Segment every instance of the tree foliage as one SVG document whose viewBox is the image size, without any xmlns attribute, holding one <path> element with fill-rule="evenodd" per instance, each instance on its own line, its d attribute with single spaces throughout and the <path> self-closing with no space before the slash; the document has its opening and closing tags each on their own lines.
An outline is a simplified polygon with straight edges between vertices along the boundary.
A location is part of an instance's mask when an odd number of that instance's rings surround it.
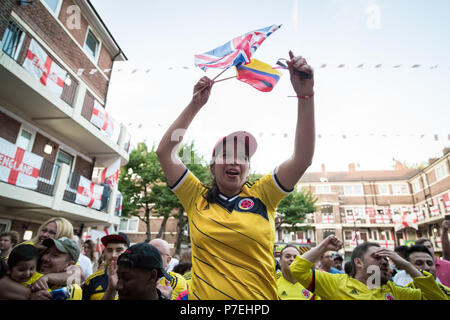
<svg viewBox="0 0 450 320">
<path fill-rule="evenodd" d="M 315 204 L 317 200 L 313 196 L 313 194 L 309 191 L 302 190 L 298 191 L 295 189 L 281 201 L 277 208 L 277 212 L 281 214 L 282 223 L 287 225 L 288 232 L 295 232 L 303 229 L 307 229 L 307 227 L 300 227 L 296 225 L 298 224 L 304 223 L 307 213 L 311 213 L 315 212 Z"/>
<path fill-rule="evenodd" d="M 159 217 L 163 219 L 157 237 L 164 238 L 167 220 L 172 216 L 177 220 L 177 241 L 175 246 L 176 252 L 178 252 L 181 242 L 186 240 L 183 233 L 187 220 L 182 206 L 178 199 L 167 185 L 167 181 L 163 172 L 154 147 L 149 151 L 145 143 L 139 143 L 136 149 L 131 151 L 128 164 L 121 169 L 119 188 L 123 196 L 123 206 L 122 213 L 124 217 L 136 216 L 146 224 L 146 229 L 147 241 L 150 240 L 150 216 Z M 202 157 L 197 154 L 194 147 L 194 142 L 188 145 L 184 144 L 180 149 L 180 158 L 184 161 L 186 166 L 202 183 L 209 184 L 210 178 L 209 167 Z"/>
</svg>

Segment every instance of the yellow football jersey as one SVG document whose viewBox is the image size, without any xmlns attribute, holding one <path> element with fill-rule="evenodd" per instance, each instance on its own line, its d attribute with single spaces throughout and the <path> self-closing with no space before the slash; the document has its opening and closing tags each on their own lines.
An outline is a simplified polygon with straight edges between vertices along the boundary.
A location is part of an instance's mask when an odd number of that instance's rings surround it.
<svg viewBox="0 0 450 320">
<path fill-rule="evenodd" d="M 332 274 L 311 268 L 314 264 L 298 255 L 290 267 L 291 274 L 306 288 L 310 291 L 318 295 L 325 300 L 419 300 L 423 299 L 438 300 L 447 300 L 447 297 L 442 293 L 432 275 L 428 273 L 423 277 L 415 277 L 414 282 L 419 289 L 415 289 L 397 286 L 391 281 L 379 288 L 370 289 L 367 285 L 345 274 Z"/>
<path fill-rule="evenodd" d="M 173 280 L 169 282 L 172 288 L 172 300 L 175 300 L 181 292 L 185 291 L 187 288 L 187 286 L 185 278 L 181 275 L 177 273 L 173 272 L 167 272 L 172 276 Z M 165 282 L 165 278 L 163 276 L 160 280 L 160 284 L 164 286 Z"/>
<path fill-rule="evenodd" d="M 282 272 L 277 272 L 277 283 L 278 295 L 281 300 L 318 300 L 319 297 L 312 293 L 301 285 L 297 280 L 294 284 L 284 278 Z"/>
<path fill-rule="evenodd" d="M 68 285 L 70 297 L 65 300 L 82 300 L 82 289 L 78 284 L 74 284 L 69 286 Z M 31 278 L 26 282 L 23 282 L 22 285 L 27 287 L 33 284 L 39 279 L 45 275 L 36 271 Z M 59 289 L 65 287 L 62 285 L 53 285 L 52 287 L 48 289 L 48 292 Z"/>
<path fill-rule="evenodd" d="M 450 288 L 441 284 L 441 283 L 436 282 L 437 284 L 437 285 L 442 292 L 443 293 L 447 296 L 447 299 L 450 299 Z M 411 282 L 404 287 L 407 287 L 416 289 L 417 287 L 414 281 Z M 427 274 L 426 270 L 421 273 Z"/>
<path fill-rule="evenodd" d="M 274 174 L 267 175 L 254 182 L 247 182 L 239 194 L 231 198 L 220 195 L 219 203 L 208 203 L 205 198 L 207 188 L 187 169 L 172 190 L 179 199 L 188 215 L 189 222 L 190 238 L 192 246 L 192 277 L 189 289 L 189 299 L 214 299 L 219 300 L 236 299 L 241 300 L 278 299 L 275 270 L 275 261 L 273 253 L 275 234 L 274 212 L 277 205 L 290 191 L 283 190 Z"/>
</svg>

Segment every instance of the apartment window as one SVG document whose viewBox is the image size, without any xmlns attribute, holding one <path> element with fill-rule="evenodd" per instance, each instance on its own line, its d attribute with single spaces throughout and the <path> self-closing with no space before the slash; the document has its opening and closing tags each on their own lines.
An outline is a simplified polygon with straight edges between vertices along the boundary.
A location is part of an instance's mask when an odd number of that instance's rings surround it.
<svg viewBox="0 0 450 320">
<path fill-rule="evenodd" d="M 436 180 L 439 180 L 447 176 L 448 174 L 447 168 L 445 164 L 446 163 L 443 163 L 437 167 L 436 168 L 435 170 Z"/>
<path fill-rule="evenodd" d="M 345 185 L 344 188 L 344 194 L 347 195 L 361 195 L 363 194 L 363 190 L 362 185 Z"/>
<path fill-rule="evenodd" d="M 416 179 L 413 183 L 413 185 L 412 183 L 414 193 L 416 193 L 420 191 L 420 183 L 418 179 Z"/>
<path fill-rule="evenodd" d="M 393 184 L 393 194 L 395 195 L 404 194 L 408 194 L 408 185 L 406 184 Z"/>
<path fill-rule="evenodd" d="M 24 129 L 22 129 L 17 139 L 16 144 L 18 147 L 27 151 L 29 151 L 31 148 L 33 134 L 30 132 Z"/>
<path fill-rule="evenodd" d="M 330 187 L 329 185 L 320 185 L 315 187 L 316 193 L 317 194 L 327 194 L 331 192 Z"/>
<path fill-rule="evenodd" d="M 389 185 L 385 184 L 380 184 L 379 187 L 379 194 L 382 195 L 386 195 L 390 194 L 389 189 Z"/>
<path fill-rule="evenodd" d="M 87 33 L 86 40 L 84 46 L 85 51 L 93 58 L 97 58 L 99 46 L 100 46 L 100 42 L 99 41 L 95 36 L 89 28 Z"/>
<path fill-rule="evenodd" d="M 58 150 L 58 152 L 55 163 L 59 165 L 64 164 L 62 163 L 66 164 L 70 167 L 70 171 L 72 171 L 72 167 L 74 160 L 74 156 L 71 155 L 66 152 L 62 151 L 63 150 Z M 55 165 L 53 170 L 52 177 L 52 182 L 56 177 L 56 176 L 58 169 L 59 166 L 57 166 Z"/>
<path fill-rule="evenodd" d="M 13 21 L 9 21 L 8 25 L 4 34 L 2 41 L 2 51 L 4 52 L 13 59 L 17 60 L 25 35 L 24 31 Z"/>
<path fill-rule="evenodd" d="M 353 235 L 352 231 L 345 231 L 344 234 L 344 240 L 348 241 L 353 240 Z"/>
<path fill-rule="evenodd" d="M 60 0 L 43 0 L 43 2 L 47 7 L 48 8 L 56 15 L 58 14 L 60 9 L 60 5 L 62 1 Z"/>
<path fill-rule="evenodd" d="M 121 221 L 119 227 L 119 231 L 124 232 L 138 232 L 139 218 L 131 218 L 129 219 L 121 219 Z"/>
<path fill-rule="evenodd" d="M 377 231 L 373 231 L 373 240 L 378 240 Z"/>
</svg>

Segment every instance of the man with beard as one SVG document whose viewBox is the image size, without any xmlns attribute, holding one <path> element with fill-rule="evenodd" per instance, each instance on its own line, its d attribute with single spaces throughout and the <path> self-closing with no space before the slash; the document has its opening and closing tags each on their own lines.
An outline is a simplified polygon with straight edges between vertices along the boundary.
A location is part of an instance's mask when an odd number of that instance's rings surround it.
<svg viewBox="0 0 450 320">
<path fill-rule="evenodd" d="M 346 274 L 334 274 L 312 269 L 313 264 L 328 250 L 337 251 L 342 248 L 342 242 L 332 234 L 314 248 L 295 259 L 291 265 L 290 270 L 295 279 L 308 290 L 318 295 L 323 299 L 330 300 L 418 300 L 426 299 L 435 300 L 447 300 L 447 296 L 440 290 L 431 274 L 426 272 L 422 274 L 409 262 L 402 258 L 395 252 L 381 248 L 378 243 L 366 242 L 356 247 L 353 252 L 351 257 L 354 273 L 353 278 Z M 388 258 L 392 260 L 399 269 L 406 270 L 412 277 L 417 289 L 398 287 L 391 281 L 392 275 L 392 270 L 389 265 Z"/>
</svg>

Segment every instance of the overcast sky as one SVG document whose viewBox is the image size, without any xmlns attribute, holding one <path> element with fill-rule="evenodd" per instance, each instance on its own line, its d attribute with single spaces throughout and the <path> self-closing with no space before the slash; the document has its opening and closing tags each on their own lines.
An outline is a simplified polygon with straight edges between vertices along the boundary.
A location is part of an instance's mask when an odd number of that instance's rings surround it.
<svg viewBox="0 0 450 320">
<path fill-rule="evenodd" d="M 414 164 L 442 155 L 442 148 L 450 146 L 450 1 L 446 0 L 377 0 L 311 0 L 267 1 L 156 0 L 133 2 L 117 0 L 90 0 L 130 61 L 115 64 L 108 99 L 107 109 L 113 117 L 129 126 L 133 144 L 145 139 L 148 145 L 157 144 L 170 124 L 189 102 L 194 84 L 204 75 L 214 78 L 221 70 L 209 70 L 205 73 L 194 65 L 194 54 L 206 52 L 246 32 L 276 24 L 284 25 L 264 42 L 253 57 L 273 65 L 281 57 L 287 58 L 290 48 L 297 55 L 302 55 L 315 70 L 316 146 L 313 163 L 308 171 L 319 171 L 323 162 L 329 171 L 347 170 L 350 162 L 359 163 L 359 170 L 392 169 L 392 158 Z M 195 140 L 198 151 L 209 160 L 212 148 L 218 138 L 237 130 L 247 130 L 254 134 L 260 144 L 251 165 L 254 172 L 266 173 L 288 158 L 292 153 L 297 101 L 286 96 L 294 94 L 286 71 L 272 93 L 263 93 L 246 84 L 234 79 L 215 84 L 209 102 L 195 119 L 184 141 Z M 233 76 L 236 71 L 229 69 L 220 78 Z"/>
</svg>

